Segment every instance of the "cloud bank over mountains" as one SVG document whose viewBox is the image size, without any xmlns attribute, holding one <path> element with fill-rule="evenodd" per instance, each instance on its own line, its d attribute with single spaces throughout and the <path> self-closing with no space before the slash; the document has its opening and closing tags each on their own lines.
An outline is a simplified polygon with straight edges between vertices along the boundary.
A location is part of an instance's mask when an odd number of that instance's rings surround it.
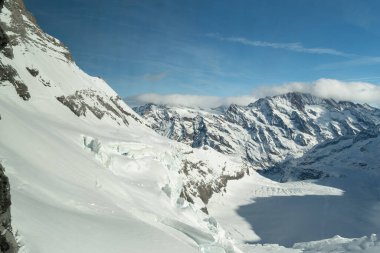
<svg viewBox="0 0 380 253">
<path fill-rule="evenodd" d="M 214 108 L 231 104 L 246 105 L 257 100 L 257 98 L 249 95 L 245 96 L 229 97 L 207 96 L 194 95 L 180 94 L 170 94 L 164 95 L 153 93 L 147 93 L 127 98 L 126 100 L 129 105 L 134 106 L 150 103 L 161 105 L 180 106 L 195 108 Z"/>
<path fill-rule="evenodd" d="M 325 79 L 325 78 L 309 83 L 296 82 L 278 86 L 266 87 L 260 87 L 253 93 L 258 97 L 276 95 L 285 93 L 290 92 L 296 92 L 309 93 L 319 97 L 328 98 L 332 98 L 339 101 L 345 100 L 346 101 L 351 101 L 359 103 L 366 103 L 371 105 L 380 106 L 380 86 L 371 83 L 363 82 L 351 82 L 341 81 L 333 79 Z"/>
<path fill-rule="evenodd" d="M 127 103 L 133 106 L 151 103 L 162 105 L 176 105 L 197 108 L 214 108 L 220 106 L 226 106 L 231 104 L 246 105 L 253 102 L 262 97 L 282 94 L 290 92 L 297 92 L 308 93 L 325 98 L 332 98 L 339 101 L 343 100 L 347 101 L 351 101 L 359 103 L 365 103 L 379 107 L 380 105 L 380 86 L 371 83 L 363 82 L 350 82 L 323 78 L 310 83 L 300 82 L 296 82 L 275 86 L 262 86 L 255 89 L 249 94 L 242 96 L 221 97 L 215 96 L 188 95 L 186 94 L 169 94 L 165 95 L 152 93 L 139 95 L 127 98 Z"/>
</svg>

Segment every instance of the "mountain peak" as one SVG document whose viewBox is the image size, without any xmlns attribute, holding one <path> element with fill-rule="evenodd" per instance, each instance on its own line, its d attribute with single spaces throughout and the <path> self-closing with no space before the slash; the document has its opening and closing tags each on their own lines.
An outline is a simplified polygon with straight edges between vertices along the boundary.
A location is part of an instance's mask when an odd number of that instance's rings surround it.
<svg viewBox="0 0 380 253">
<path fill-rule="evenodd" d="M 45 52 L 50 50 L 50 54 L 54 54 L 62 60 L 68 62 L 73 62 L 72 55 L 64 44 L 57 39 L 43 32 L 37 23 L 35 18 L 26 8 L 23 0 L 3 0 L 3 17 L 0 21 L 3 29 L 9 38 L 9 47 L 19 46 L 28 47 L 24 44 L 31 44 Z"/>
</svg>

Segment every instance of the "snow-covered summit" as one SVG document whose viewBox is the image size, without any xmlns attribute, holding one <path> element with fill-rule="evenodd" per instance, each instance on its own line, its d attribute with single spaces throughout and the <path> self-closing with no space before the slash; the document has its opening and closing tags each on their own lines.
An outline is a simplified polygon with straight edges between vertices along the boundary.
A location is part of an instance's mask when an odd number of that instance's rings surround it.
<svg viewBox="0 0 380 253">
<path fill-rule="evenodd" d="M 83 72 L 74 62 L 68 49 L 58 40 L 43 32 L 32 15 L 26 10 L 22 0 L 6 0 L 0 18 L 0 24 L 6 35 L 8 43 L 2 50 L 0 78 L 3 86 L 0 90 L 2 96 L 12 96 L 17 95 L 23 99 L 35 101 L 48 99 L 54 104 L 59 103 L 78 116 L 113 122 L 119 125 L 127 125 L 131 122 L 142 122 L 138 115 L 125 104 L 105 81 L 97 77 L 92 77 Z"/>
</svg>

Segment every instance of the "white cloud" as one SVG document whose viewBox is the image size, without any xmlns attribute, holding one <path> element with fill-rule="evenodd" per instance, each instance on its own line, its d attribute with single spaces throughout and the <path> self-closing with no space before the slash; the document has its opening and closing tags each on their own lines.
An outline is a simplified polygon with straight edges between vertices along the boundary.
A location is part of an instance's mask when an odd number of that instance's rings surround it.
<svg viewBox="0 0 380 253">
<path fill-rule="evenodd" d="M 257 100 L 255 97 L 249 95 L 243 96 L 229 97 L 207 96 L 192 95 L 174 94 L 162 95 L 160 94 L 150 93 L 148 94 L 143 94 L 136 96 L 127 98 L 127 103 L 132 106 L 142 105 L 147 103 L 151 103 L 163 105 L 179 105 L 188 107 L 199 108 L 214 108 L 220 106 L 234 104 L 243 105 L 247 105 Z"/>
<path fill-rule="evenodd" d="M 266 87 L 261 87 L 255 90 L 254 94 L 258 97 L 276 95 L 294 91 L 313 94 L 313 95 L 325 98 L 332 98 L 339 101 L 344 100 L 356 102 L 361 103 L 367 103 L 373 105 L 380 106 L 380 86 L 373 84 L 365 82 L 349 82 L 341 81 L 333 79 L 320 79 L 310 83 L 306 83 L 296 82 L 282 85 L 278 86 Z"/>
<path fill-rule="evenodd" d="M 313 54 L 319 54 L 332 55 L 344 57 L 349 58 L 356 56 L 355 55 L 343 52 L 335 49 L 327 48 L 309 48 L 304 46 L 300 43 L 285 43 L 269 42 L 263 41 L 251 40 L 241 37 L 223 37 L 216 34 L 209 34 L 206 36 L 216 38 L 222 41 L 225 41 L 239 43 L 243 45 L 255 47 L 267 47 L 277 49 L 282 49 L 295 52 Z"/>
<path fill-rule="evenodd" d="M 375 106 L 380 106 L 380 86 L 371 83 L 363 82 L 349 82 L 332 79 L 320 79 L 311 83 L 297 82 L 274 86 L 261 86 L 252 91 L 251 95 L 227 97 L 190 95 L 176 94 L 163 95 L 151 93 L 127 98 L 127 103 L 132 106 L 142 105 L 147 103 L 151 103 L 163 105 L 178 105 L 196 108 L 213 108 L 225 105 L 236 104 L 245 106 L 257 100 L 258 98 L 283 94 L 290 92 L 296 92 L 309 93 L 316 96 L 324 98 L 332 98 L 339 101 L 351 101 L 359 103 L 366 103 Z"/>
</svg>

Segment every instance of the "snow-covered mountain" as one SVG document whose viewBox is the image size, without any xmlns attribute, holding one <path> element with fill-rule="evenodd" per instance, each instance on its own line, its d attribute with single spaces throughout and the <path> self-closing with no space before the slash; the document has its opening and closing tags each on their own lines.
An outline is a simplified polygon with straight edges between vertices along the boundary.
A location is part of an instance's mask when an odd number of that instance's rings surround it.
<svg viewBox="0 0 380 253">
<path fill-rule="evenodd" d="M 380 110 L 367 105 L 356 104 L 344 101 L 338 102 L 332 99 L 324 99 L 307 94 L 297 93 L 290 93 L 278 96 L 263 98 L 246 106 L 231 105 L 225 110 L 221 109 L 207 110 L 149 104 L 133 109 L 147 120 L 152 128 L 159 133 L 170 138 L 184 143 L 196 148 L 212 148 L 221 153 L 241 157 L 257 169 L 267 168 L 289 157 L 298 157 L 318 143 L 341 136 L 354 134 L 380 123 Z"/>
<path fill-rule="evenodd" d="M 125 104 L 104 80 L 87 75 L 76 65 L 67 48 L 59 41 L 43 32 L 31 14 L 26 10 L 22 0 L 0 0 L 2 8 L 0 18 L 0 169 L 2 208 L 6 213 L 1 235 L 10 236 L 9 201 L 11 196 L 12 227 L 21 253 L 98 252 L 166 252 L 238 253 L 243 252 L 317 252 L 328 247 L 331 252 L 341 252 L 341 248 L 360 247 L 362 253 L 380 249 L 379 240 L 374 236 L 355 239 L 334 238 L 317 242 L 300 243 L 291 248 L 274 245 L 246 245 L 245 241 L 260 241 L 260 236 L 235 210 L 259 197 L 318 195 L 338 196 L 342 190 L 331 187 L 324 187 L 312 182 L 304 183 L 292 182 L 280 183 L 266 178 L 251 169 L 252 165 L 272 164 L 272 160 L 258 158 L 269 150 L 279 151 L 268 155 L 273 161 L 279 161 L 289 155 L 301 154 L 318 142 L 327 139 L 321 132 L 320 137 L 301 130 L 295 115 L 287 121 L 295 105 L 277 105 L 275 114 L 268 109 L 255 116 L 255 104 L 245 107 L 232 106 L 226 111 L 200 111 L 184 109 L 180 114 L 195 118 L 194 139 L 183 135 L 186 144 L 170 140 L 149 128 L 154 121 L 142 117 Z M 375 124 L 378 111 L 368 106 L 352 105 L 345 107 L 345 103 L 337 103 L 333 106 L 318 102 L 318 105 L 305 105 L 305 109 L 296 111 L 304 121 L 309 115 L 315 124 L 328 125 L 322 119 L 336 118 L 337 135 L 358 132 Z M 290 149 L 277 147 L 271 130 L 266 130 L 267 123 L 279 137 Z M 278 116 L 286 123 L 289 133 L 278 122 Z M 265 139 L 268 147 L 264 147 L 264 142 L 255 141 L 254 136 Z M 306 145 L 298 141 L 297 133 L 305 139 Z M 5 248 L 1 240 L 1 251 L 9 253 Z M 10 180 L 10 197 L 8 184 L 4 172 Z M 255 118 L 250 124 L 245 118 Z M 324 118 L 323 113 L 328 113 L 330 118 Z"/>
<path fill-rule="evenodd" d="M 197 252 L 199 248 L 212 247 L 223 247 L 235 253 L 232 241 L 221 234 L 222 229 L 206 215 L 205 204 L 214 192 L 220 191 L 226 185 L 225 180 L 243 170 L 243 165 L 214 151 L 202 152 L 179 143 L 169 141 L 145 126 L 144 120 L 123 102 L 118 96 L 102 79 L 89 76 L 78 67 L 62 43 L 42 31 L 21 0 L 6 0 L 0 16 L 3 38 L 0 60 L 0 160 L 10 181 L 11 189 L 13 223 L 22 252 L 126 252 Z"/>
</svg>

